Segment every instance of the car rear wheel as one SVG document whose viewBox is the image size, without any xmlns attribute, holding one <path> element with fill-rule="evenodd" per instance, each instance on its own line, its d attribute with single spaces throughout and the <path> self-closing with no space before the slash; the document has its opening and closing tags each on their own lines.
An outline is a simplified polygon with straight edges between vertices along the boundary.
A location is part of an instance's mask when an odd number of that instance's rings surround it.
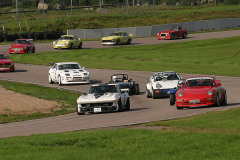
<svg viewBox="0 0 240 160">
<path fill-rule="evenodd" d="M 140 94 L 139 84 L 135 84 L 135 94 L 138 95 Z"/>
<path fill-rule="evenodd" d="M 170 94 L 170 105 L 174 105 L 175 103 L 175 94 Z"/>
<path fill-rule="evenodd" d="M 11 71 L 11 72 L 15 72 L 15 67 L 14 65 Z"/>
</svg>

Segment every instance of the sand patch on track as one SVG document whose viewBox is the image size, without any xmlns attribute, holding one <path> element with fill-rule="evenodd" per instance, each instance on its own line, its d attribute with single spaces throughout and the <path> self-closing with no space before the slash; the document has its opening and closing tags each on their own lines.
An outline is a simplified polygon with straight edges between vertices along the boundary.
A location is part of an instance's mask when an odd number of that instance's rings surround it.
<svg viewBox="0 0 240 160">
<path fill-rule="evenodd" d="M 53 110 L 57 110 L 61 105 L 61 104 L 54 101 L 45 100 L 36 98 L 31 96 L 21 94 L 13 91 L 7 90 L 1 86 L 0 87 L 0 114 L 10 114 L 8 113 L 15 114 L 29 114 L 38 112 L 45 113 L 50 113 L 52 109 Z"/>
</svg>

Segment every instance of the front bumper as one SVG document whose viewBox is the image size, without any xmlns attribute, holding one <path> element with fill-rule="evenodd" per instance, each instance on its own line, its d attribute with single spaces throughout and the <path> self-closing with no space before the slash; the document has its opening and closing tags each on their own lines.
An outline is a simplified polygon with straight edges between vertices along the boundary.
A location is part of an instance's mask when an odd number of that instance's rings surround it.
<svg viewBox="0 0 240 160">
<path fill-rule="evenodd" d="M 157 35 L 157 39 L 159 40 L 164 39 L 171 39 L 170 35 Z"/>
<path fill-rule="evenodd" d="M 11 48 L 13 49 L 9 49 L 9 54 L 23 53 L 27 53 L 27 50 L 26 50 L 22 48 Z"/>
<path fill-rule="evenodd" d="M 96 103 L 82 104 L 78 104 L 78 111 L 80 111 L 80 113 L 87 113 L 85 112 L 94 113 L 108 112 L 112 112 L 117 111 L 117 106 L 116 104 L 115 106 L 113 102 L 106 102 L 104 103 Z"/>
<path fill-rule="evenodd" d="M 206 106 L 210 106 L 215 104 L 216 102 L 216 97 L 211 97 L 213 98 L 202 98 L 186 99 L 181 99 L 177 98 L 176 101 L 176 105 L 179 107 L 195 107 Z"/>
<path fill-rule="evenodd" d="M 14 70 L 14 66 L 12 65 L 4 65 L 0 64 L 0 71 L 13 71 Z"/>
<path fill-rule="evenodd" d="M 170 89 L 154 89 L 153 92 L 154 97 L 158 97 L 161 98 L 159 97 L 169 96 L 170 92 L 169 93 Z"/>
<path fill-rule="evenodd" d="M 78 76 L 80 77 L 63 77 L 62 80 L 62 84 L 77 84 L 86 83 L 90 83 L 90 76 L 82 77 Z"/>
<path fill-rule="evenodd" d="M 66 48 L 64 49 L 70 48 L 70 44 L 57 44 L 53 45 L 53 48 L 58 49 L 59 48 L 61 49 Z"/>
<path fill-rule="evenodd" d="M 102 40 L 101 43 L 103 45 L 116 45 L 116 41 L 110 40 Z"/>
</svg>

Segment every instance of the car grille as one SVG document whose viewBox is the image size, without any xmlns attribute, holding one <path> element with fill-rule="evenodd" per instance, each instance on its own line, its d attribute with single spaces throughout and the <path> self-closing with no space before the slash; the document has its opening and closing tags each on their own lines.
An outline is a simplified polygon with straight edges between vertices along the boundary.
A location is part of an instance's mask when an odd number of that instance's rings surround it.
<svg viewBox="0 0 240 160">
<path fill-rule="evenodd" d="M 161 36 L 168 36 L 165 34 L 161 34 Z"/>
<path fill-rule="evenodd" d="M 94 103 L 86 104 L 82 104 L 83 107 L 94 107 L 92 108 L 97 107 L 102 107 L 106 106 L 105 107 L 114 105 L 113 104 L 113 102 L 108 102 L 110 103 Z"/>
<path fill-rule="evenodd" d="M 0 67 L 8 67 L 12 66 L 11 63 L 2 63 L 1 65 L 0 63 Z"/>
</svg>

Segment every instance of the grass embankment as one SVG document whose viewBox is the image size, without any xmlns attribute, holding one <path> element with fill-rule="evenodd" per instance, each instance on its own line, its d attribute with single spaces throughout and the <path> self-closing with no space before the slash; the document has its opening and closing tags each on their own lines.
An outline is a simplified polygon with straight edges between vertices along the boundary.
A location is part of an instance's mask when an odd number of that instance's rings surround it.
<svg viewBox="0 0 240 160">
<path fill-rule="evenodd" d="M 31 54 L 17 55 L 11 56 L 11 59 L 15 62 L 22 63 L 46 65 L 51 62 L 75 61 L 80 63 L 83 66 L 90 68 L 94 68 L 124 70 L 149 71 L 163 71 L 170 70 L 182 73 L 214 75 L 231 76 L 240 76 L 239 67 L 240 69 L 240 52 L 239 45 L 240 37 L 231 37 L 233 38 L 214 39 L 195 41 L 184 42 L 164 44 L 141 46 L 120 47 L 116 48 L 97 49 L 67 50 L 64 52 L 52 52 Z"/>
<path fill-rule="evenodd" d="M 0 139 L 1 150 L 0 151 L 1 159 L 21 159 L 28 160 L 33 159 L 44 160 L 85 159 L 93 160 L 120 159 L 134 160 L 159 159 L 184 160 L 188 159 L 195 160 L 221 160 L 226 159 L 228 160 L 239 159 L 240 153 L 240 130 L 239 126 L 240 122 L 239 113 L 240 115 L 240 109 L 232 109 L 232 110 L 217 112 L 174 120 L 164 122 L 152 123 L 151 125 L 170 126 L 165 130 L 153 130 L 128 128 L 109 130 L 111 129 L 75 132 L 71 132 L 45 135 L 37 135 L 25 137 L 16 137 Z"/>
<path fill-rule="evenodd" d="M 60 102 L 62 105 L 59 109 L 50 113 L 39 113 L 39 112 L 32 114 L 0 114 L 0 123 L 4 123 L 18 121 L 33 119 L 46 117 L 53 116 L 74 112 L 76 107 L 76 101 L 77 99 L 80 95 L 80 93 L 70 92 L 72 91 L 61 90 L 54 88 L 43 87 L 29 84 L 27 84 L 12 82 L 0 81 L 0 85 L 9 90 L 10 90 L 26 95 L 32 96 L 37 98 Z"/>
<path fill-rule="evenodd" d="M 146 7 L 142 6 L 136 6 L 134 7 L 130 6 L 128 15 L 126 11 L 126 7 L 122 8 L 107 8 L 107 12 L 103 12 L 101 16 L 94 10 L 90 12 L 82 9 L 74 9 L 71 17 L 70 11 L 63 10 L 63 11 L 55 10 L 57 11 L 47 11 L 45 17 L 45 24 L 44 21 L 43 15 L 41 12 L 29 13 L 19 13 L 18 18 L 20 22 L 16 21 L 16 14 L 1 14 L 1 20 L 5 25 L 5 29 L 10 33 L 27 32 L 29 27 L 29 32 L 34 32 L 52 30 L 66 32 L 67 29 L 85 29 L 110 28 L 127 27 L 144 26 L 165 24 L 181 22 L 185 22 L 203 20 L 215 19 L 232 18 L 236 18 L 240 16 L 239 5 L 220 5 L 216 6 L 212 5 L 186 6 L 181 7 L 171 6 L 167 6 L 155 5 L 155 12 L 153 15 L 153 7 L 151 6 Z"/>
</svg>

